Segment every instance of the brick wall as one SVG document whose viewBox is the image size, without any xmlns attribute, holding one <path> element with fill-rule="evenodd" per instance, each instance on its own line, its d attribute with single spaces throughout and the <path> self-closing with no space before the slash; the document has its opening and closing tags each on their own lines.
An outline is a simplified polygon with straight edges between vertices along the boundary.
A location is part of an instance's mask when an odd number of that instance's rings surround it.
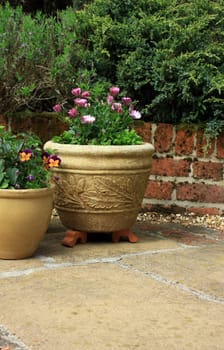
<svg viewBox="0 0 224 350">
<path fill-rule="evenodd" d="M 146 123 L 137 129 L 138 133 L 142 136 L 145 142 L 149 142 L 153 144 L 155 149 L 152 162 L 152 167 L 143 203 L 143 207 L 147 210 L 155 210 L 175 212 L 182 212 L 187 211 L 199 214 L 217 214 L 224 215 L 224 133 L 219 136 L 217 140 L 212 140 L 211 145 L 206 155 L 204 155 L 203 147 L 205 144 L 202 131 L 197 131 L 182 129 L 169 124 L 156 124 Z M 12 126 L 12 130 L 16 132 L 27 130 L 31 130 L 39 135 L 44 142 L 50 139 L 53 135 L 61 133 L 66 127 L 55 118 L 52 118 L 53 113 L 43 113 L 39 114 L 33 114 L 32 118 L 21 118 L 17 116 L 13 121 Z M 0 115 L 0 124 L 7 124 L 7 119 Z"/>
<path fill-rule="evenodd" d="M 58 135 L 66 129 L 66 125 L 61 121 L 59 121 L 55 114 L 51 112 L 33 113 L 30 112 L 24 115 L 23 113 L 15 115 L 17 116 L 12 119 L 11 124 L 11 128 L 12 132 L 16 133 L 20 132 L 31 131 L 40 137 L 43 143 L 44 143 L 50 139 L 55 135 Z M 9 123 L 8 118 L 0 114 L 0 125 L 4 125 L 8 127 Z"/>
<path fill-rule="evenodd" d="M 212 140 L 211 145 L 205 156 L 203 148 L 205 144 L 202 131 L 198 131 L 182 129 L 169 124 L 155 124 L 145 123 L 143 127 L 136 128 L 143 137 L 145 142 L 149 142 L 153 144 L 155 149 L 152 162 L 152 168 L 147 187 L 143 203 L 143 207 L 148 210 L 158 210 L 178 212 L 194 212 L 198 214 L 224 214 L 224 133 L 219 136 L 217 140 Z"/>
</svg>

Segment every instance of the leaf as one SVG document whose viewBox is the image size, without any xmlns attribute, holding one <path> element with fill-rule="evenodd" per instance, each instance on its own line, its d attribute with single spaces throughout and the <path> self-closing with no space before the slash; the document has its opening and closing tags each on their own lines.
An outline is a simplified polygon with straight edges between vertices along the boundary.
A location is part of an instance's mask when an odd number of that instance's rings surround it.
<svg viewBox="0 0 224 350">
<path fill-rule="evenodd" d="M 14 167 L 15 168 L 8 168 L 6 171 L 12 185 L 15 185 L 18 177 L 18 169 Z"/>
<path fill-rule="evenodd" d="M 0 172 L 3 172 L 4 168 L 5 161 L 3 160 L 5 159 L 0 159 Z"/>
</svg>

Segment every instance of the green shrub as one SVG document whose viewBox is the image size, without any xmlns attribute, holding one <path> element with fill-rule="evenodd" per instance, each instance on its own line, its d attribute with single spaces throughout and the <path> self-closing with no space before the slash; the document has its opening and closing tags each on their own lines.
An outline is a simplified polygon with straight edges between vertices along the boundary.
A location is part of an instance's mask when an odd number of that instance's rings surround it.
<svg viewBox="0 0 224 350">
<path fill-rule="evenodd" d="M 1 113 L 7 113 L 26 108 L 36 110 L 50 110 L 55 101 L 68 99 L 68 90 L 76 85 L 85 84 L 93 85 L 97 82 L 109 83 L 120 86 L 125 93 L 139 101 L 139 108 L 144 109 L 144 119 L 156 122 L 179 123 L 205 123 L 209 132 L 223 129 L 224 98 L 224 0 L 211 1 L 207 0 L 183 1 L 185 0 L 102 0 L 84 1 L 73 1 L 73 7 L 57 13 L 56 17 L 47 17 L 38 12 L 34 17 L 28 15 L 22 16 L 22 8 L 11 9 L 9 5 L 0 8 L 0 93 Z"/>
<path fill-rule="evenodd" d="M 152 65 L 151 83 L 153 87 L 155 95 L 148 107 L 148 111 L 152 116 L 156 114 L 155 120 L 174 122 L 182 121 L 187 122 L 207 122 L 212 119 L 217 118 L 223 118 L 224 104 L 224 48 L 223 33 L 224 25 L 223 16 L 224 12 L 223 1 L 198 1 L 193 2 L 186 2 L 176 1 L 176 6 L 168 6 L 165 11 L 160 11 L 153 16 L 156 21 L 160 17 L 159 32 L 155 25 L 152 33 L 157 39 L 155 44 Z"/>
<path fill-rule="evenodd" d="M 79 22 L 83 23 L 85 17 L 86 32 L 86 52 L 92 59 L 92 64 L 96 71 L 98 79 L 103 77 L 122 87 L 130 95 L 134 95 L 135 99 L 139 100 L 140 107 L 145 108 L 145 119 L 157 122 L 178 123 L 207 123 L 207 133 L 223 129 L 224 102 L 224 1 L 197 0 L 193 1 L 170 0 L 138 1 L 125 0 L 121 2 L 117 0 L 95 0 L 79 14 Z"/>
<path fill-rule="evenodd" d="M 0 113 L 10 115 L 18 111 L 27 109 L 37 111 L 52 110 L 52 106 L 58 94 L 63 95 L 63 87 L 67 91 L 69 83 L 70 85 L 74 82 L 73 72 L 77 72 L 77 66 L 74 62 L 76 61 L 74 23 L 74 13 L 71 9 L 66 12 L 61 14 L 60 20 L 56 21 L 54 17 L 47 17 L 39 12 L 33 18 L 29 14 L 24 15 L 20 6 L 14 9 L 8 5 L 0 6 Z"/>
<path fill-rule="evenodd" d="M 49 40 L 54 34 L 54 23 L 52 18 L 43 20 L 44 17 L 39 13 L 35 19 L 29 15 L 23 16 L 22 7 L 17 7 L 15 11 L 7 5 L 4 8 L 0 6 L 0 97 L 1 113 L 8 114 L 25 108 L 32 109 L 42 109 L 54 96 L 52 89 L 55 85 L 50 72 L 50 64 L 54 59 L 55 51 Z"/>
</svg>

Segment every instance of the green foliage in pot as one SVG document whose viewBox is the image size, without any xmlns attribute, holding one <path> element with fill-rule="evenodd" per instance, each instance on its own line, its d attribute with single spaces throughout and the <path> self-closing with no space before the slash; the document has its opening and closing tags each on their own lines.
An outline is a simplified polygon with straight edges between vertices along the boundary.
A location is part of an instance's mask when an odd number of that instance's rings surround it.
<svg viewBox="0 0 224 350">
<path fill-rule="evenodd" d="M 13 189 L 17 190 L 22 189 L 29 189 L 44 188 L 50 186 L 49 177 L 51 168 L 60 166 L 61 161 L 57 156 L 57 155 L 42 151 L 41 143 L 38 137 L 34 135 L 21 133 L 21 134 L 14 135 L 9 132 L 2 126 L 0 126 L 0 189 Z"/>
<path fill-rule="evenodd" d="M 142 143 L 141 137 L 135 132 L 134 125 L 134 120 L 142 118 L 140 112 L 134 109 L 134 104 L 130 97 L 125 96 L 119 97 L 120 89 L 114 86 L 110 88 L 106 96 L 103 95 L 104 91 L 102 85 L 96 84 L 90 93 L 87 89 L 82 90 L 79 86 L 70 90 L 73 97 L 73 105 L 66 109 L 69 105 L 66 101 L 62 104 L 56 104 L 53 108 L 55 112 L 61 112 L 66 110 L 68 115 L 65 119 L 68 123 L 69 127 L 69 131 L 64 131 L 62 135 L 53 137 L 53 141 L 61 143 L 75 144 L 79 144 L 83 145 L 87 144 L 100 145 L 133 145 Z"/>
</svg>

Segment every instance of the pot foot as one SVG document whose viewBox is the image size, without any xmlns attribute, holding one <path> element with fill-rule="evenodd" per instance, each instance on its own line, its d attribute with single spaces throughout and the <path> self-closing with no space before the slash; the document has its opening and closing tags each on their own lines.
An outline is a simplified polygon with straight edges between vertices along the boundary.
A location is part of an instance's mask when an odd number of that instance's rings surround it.
<svg viewBox="0 0 224 350">
<path fill-rule="evenodd" d="M 112 242 L 116 243 L 120 241 L 121 237 L 127 237 L 129 242 L 134 243 L 135 243 L 139 240 L 138 239 L 136 235 L 134 235 L 134 233 L 129 230 L 119 230 L 121 231 L 116 231 L 112 233 Z"/>
<path fill-rule="evenodd" d="M 81 243 L 86 243 L 87 241 L 87 233 L 85 232 L 69 230 L 67 231 L 66 231 L 64 239 L 63 237 L 62 245 L 63 245 L 67 247 L 72 247 L 79 241 Z"/>
</svg>

